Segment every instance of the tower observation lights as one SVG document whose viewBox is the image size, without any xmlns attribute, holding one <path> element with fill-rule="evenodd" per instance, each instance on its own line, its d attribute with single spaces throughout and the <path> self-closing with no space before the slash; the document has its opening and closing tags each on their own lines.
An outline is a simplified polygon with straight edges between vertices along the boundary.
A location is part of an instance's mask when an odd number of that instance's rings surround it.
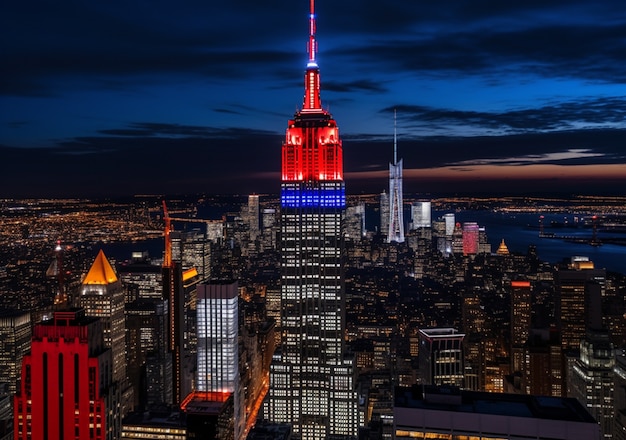
<svg viewBox="0 0 626 440">
<path fill-rule="evenodd" d="M 270 371 L 270 387 L 264 406 L 264 417 L 275 423 L 290 423 L 295 437 L 302 439 L 323 439 L 333 436 L 356 436 L 359 424 L 356 395 L 354 389 L 352 363 L 344 358 L 345 300 L 343 281 L 343 243 L 342 226 L 346 201 L 343 173 L 342 144 L 336 122 L 327 110 L 322 109 L 320 94 L 320 73 L 316 58 L 317 48 L 314 0 L 310 0 L 308 59 L 304 78 L 305 88 L 303 107 L 289 120 L 282 149 L 280 240 L 281 262 L 281 346 L 275 354 Z"/>
</svg>

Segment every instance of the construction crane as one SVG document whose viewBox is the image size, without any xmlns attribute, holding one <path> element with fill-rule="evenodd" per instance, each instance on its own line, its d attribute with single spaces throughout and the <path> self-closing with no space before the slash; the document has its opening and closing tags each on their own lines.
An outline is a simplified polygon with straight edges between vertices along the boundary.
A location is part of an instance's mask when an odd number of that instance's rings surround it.
<svg viewBox="0 0 626 440">
<path fill-rule="evenodd" d="M 163 268 L 172 268 L 172 247 L 170 233 L 172 228 L 171 225 L 171 219 L 168 212 L 165 200 L 162 200 L 163 212 L 164 212 L 165 230 L 164 234 L 165 242 L 165 250 L 163 264 Z"/>
</svg>

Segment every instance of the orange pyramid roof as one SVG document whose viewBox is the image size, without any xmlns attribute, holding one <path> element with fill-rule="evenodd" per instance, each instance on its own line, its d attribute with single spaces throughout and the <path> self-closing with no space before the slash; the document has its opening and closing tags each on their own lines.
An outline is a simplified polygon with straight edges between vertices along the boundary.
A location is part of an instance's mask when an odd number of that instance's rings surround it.
<svg viewBox="0 0 626 440">
<path fill-rule="evenodd" d="M 508 255 L 509 253 L 508 247 L 506 245 L 504 239 L 502 239 L 498 249 L 497 248 L 496 254 L 501 255 Z"/>
<path fill-rule="evenodd" d="M 83 285 L 88 284 L 93 284 L 104 285 L 113 283 L 119 280 L 118 279 L 111 265 L 102 250 L 100 250 L 96 258 L 89 271 L 82 282 Z"/>
</svg>

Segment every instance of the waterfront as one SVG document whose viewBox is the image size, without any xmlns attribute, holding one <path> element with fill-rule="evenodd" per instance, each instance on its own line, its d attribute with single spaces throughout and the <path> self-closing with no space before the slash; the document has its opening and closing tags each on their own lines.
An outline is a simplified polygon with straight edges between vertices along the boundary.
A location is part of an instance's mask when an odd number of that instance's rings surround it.
<svg viewBox="0 0 626 440">
<path fill-rule="evenodd" d="M 482 210 L 464 210 L 455 212 L 456 221 L 460 222 L 473 221 L 486 228 L 487 237 L 494 253 L 503 238 L 511 253 L 526 254 L 530 245 L 536 246 L 539 259 L 552 263 L 556 263 L 574 256 L 586 256 L 595 263 L 596 267 L 626 274 L 626 246 L 614 244 L 603 244 L 597 247 L 586 243 L 578 243 L 556 238 L 542 238 L 539 234 L 539 214 L 521 213 L 507 213 Z M 148 251 L 151 258 L 156 261 L 162 258 L 163 239 L 151 239 L 146 241 L 109 243 L 101 245 L 106 254 L 119 262 L 130 259 L 132 251 Z M 584 238 L 592 238 L 592 228 L 549 228 L 551 221 L 571 224 L 575 223 L 575 217 L 581 219 L 580 215 L 564 212 L 544 215 L 545 232 L 553 232 L 557 235 L 574 235 Z M 598 238 L 622 236 L 626 240 L 626 233 L 598 231 Z M 432 216 L 433 220 L 451 211 L 433 211 Z"/>
<path fill-rule="evenodd" d="M 517 214 L 483 211 L 466 210 L 454 213 L 458 222 L 473 221 L 485 227 L 489 242 L 492 246 L 492 252 L 496 250 L 500 242 L 504 239 L 509 251 L 515 253 L 527 253 L 529 245 L 536 245 L 538 257 L 542 260 L 552 263 L 559 262 L 572 256 L 587 256 L 599 268 L 626 274 L 626 246 L 613 244 L 604 244 L 600 246 L 593 246 L 589 244 L 572 242 L 561 239 L 551 238 L 540 238 L 539 233 L 539 214 L 533 214 L 525 213 Z M 576 235 L 587 238 L 592 238 L 592 228 L 562 228 L 550 229 L 546 227 L 545 231 L 554 232 L 558 235 Z M 544 225 L 549 225 L 551 221 L 567 222 L 574 222 L 574 217 L 580 217 L 575 214 L 565 212 L 561 213 L 545 214 Z M 597 237 L 601 239 L 606 236 L 619 236 L 619 232 L 599 232 Z M 433 213 L 433 220 L 446 212 Z M 626 234 L 620 234 L 626 238 Z"/>
</svg>

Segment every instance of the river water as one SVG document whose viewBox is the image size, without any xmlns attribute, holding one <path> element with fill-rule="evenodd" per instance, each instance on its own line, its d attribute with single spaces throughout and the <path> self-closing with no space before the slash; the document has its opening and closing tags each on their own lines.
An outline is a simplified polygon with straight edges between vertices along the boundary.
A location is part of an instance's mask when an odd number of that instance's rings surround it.
<svg viewBox="0 0 626 440">
<path fill-rule="evenodd" d="M 556 263 L 574 256 L 586 256 L 593 261 L 596 267 L 626 274 L 626 246 L 611 244 L 604 244 L 600 246 L 591 246 L 590 244 L 570 242 L 565 240 L 539 237 L 539 214 L 519 214 L 497 213 L 486 211 L 462 211 L 455 213 L 455 220 L 459 222 L 474 221 L 486 228 L 486 233 L 493 252 L 497 250 L 501 240 L 504 239 L 509 251 L 516 253 L 526 253 L 530 245 L 535 245 L 539 259 L 552 263 Z M 574 224 L 576 215 L 564 213 L 562 214 L 546 214 L 543 220 L 545 233 L 553 233 L 559 236 L 574 236 L 582 238 L 591 238 L 593 233 L 591 228 L 550 228 L 551 221 L 562 223 Z M 598 232 L 597 238 L 625 236 L 625 233 L 611 232 Z M 433 220 L 444 213 L 433 213 Z"/>
</svg>

